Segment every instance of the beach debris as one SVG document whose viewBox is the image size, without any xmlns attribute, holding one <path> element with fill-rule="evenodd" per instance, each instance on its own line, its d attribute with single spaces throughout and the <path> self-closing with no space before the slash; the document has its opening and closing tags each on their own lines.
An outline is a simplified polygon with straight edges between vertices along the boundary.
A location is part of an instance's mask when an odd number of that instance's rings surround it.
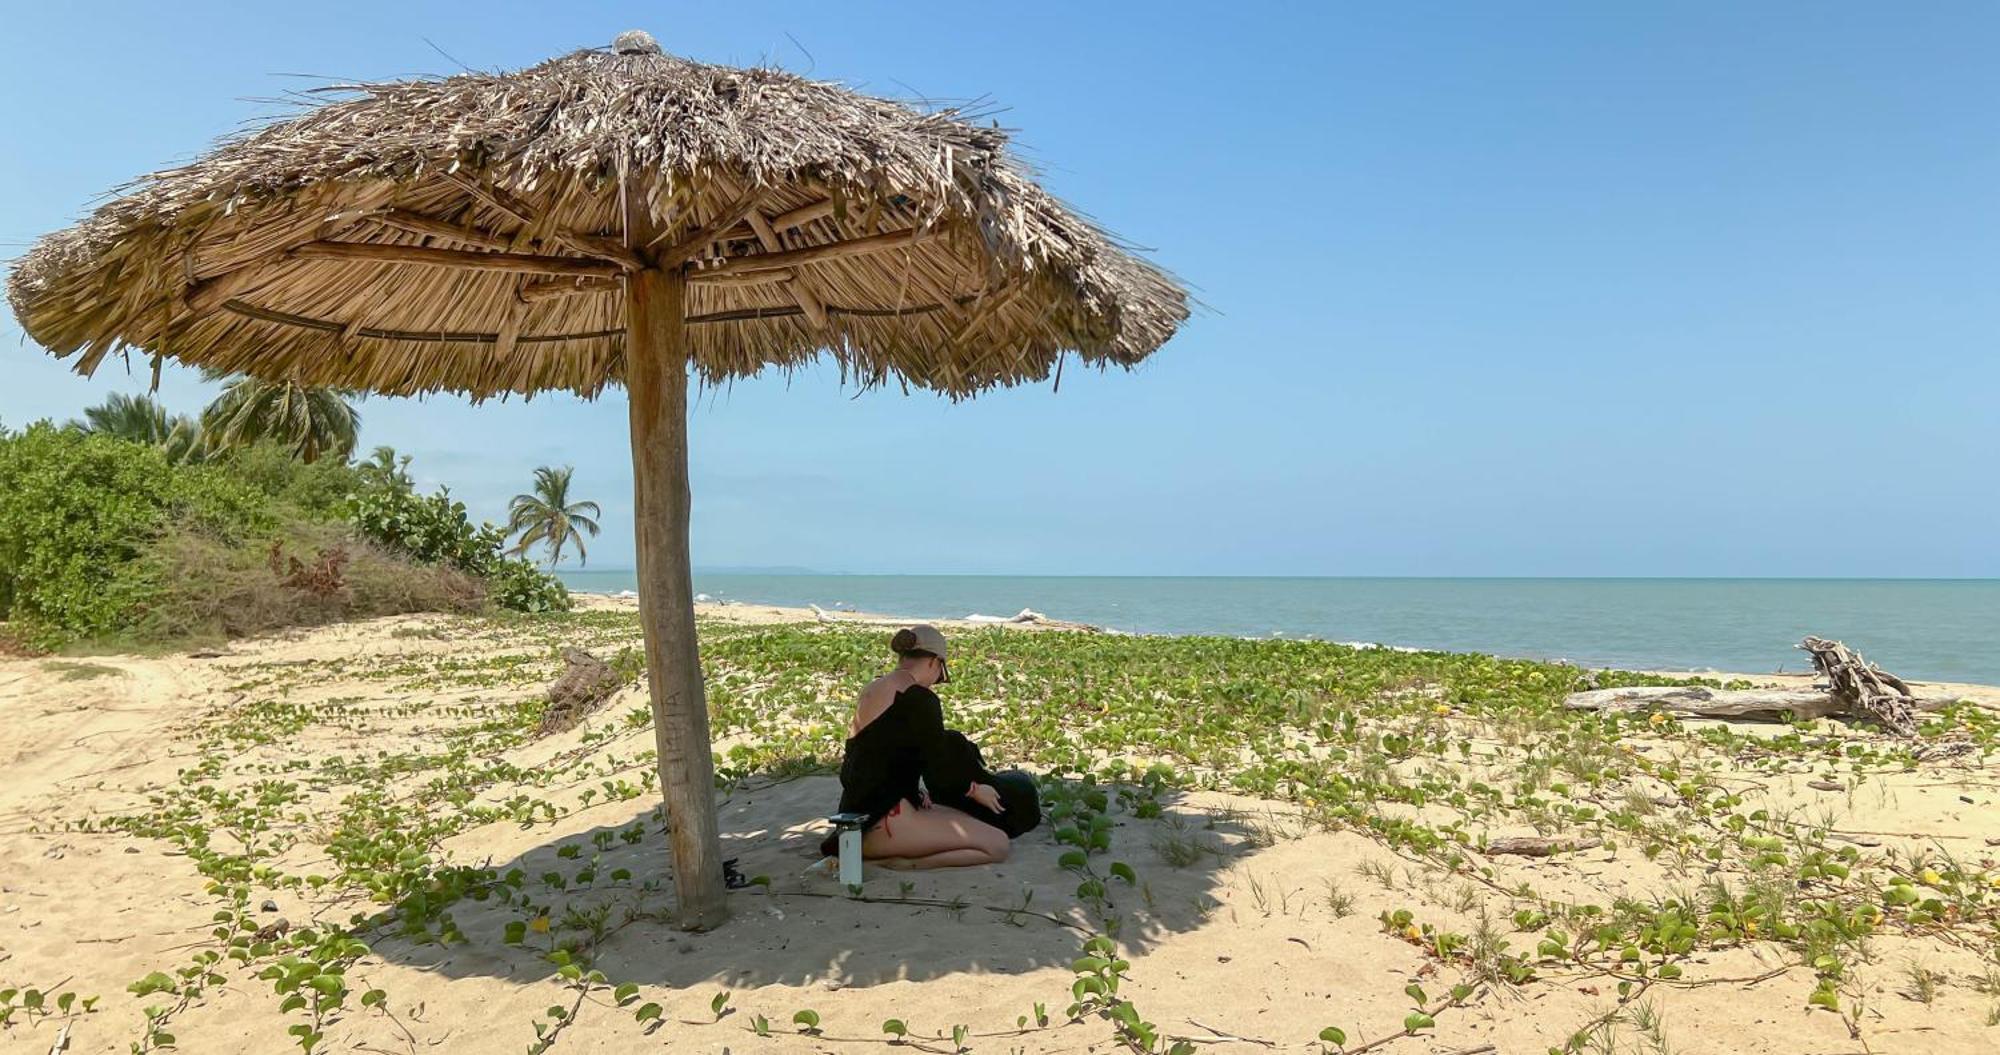
<svg viewBox="0 0 2000 1055">
<path fill-rule="evenodd" d="M 621 688 L 624 680 L 612 667 L 588 652 L 578 648 L 566 648 L 563 653 L 566 668 L 547 691 L 548 705 L 538 726 L 537 735 L 547 735 L 573 728 Z"/>
<path fill-rule="evenodd" d="M 1028 608 L 1024 608 L 1014 616 L 997 616 L 974 613 L 969 614 L 960 621 L 968 623 L 992 625 L 1030 627 L 1099 633 L 1117 634 L 1117 631 L 1093 624 L 1053 618 Z"/>
<path fill-rule="evenodd" d="M 267 566 L 274 577 L 284 585 L 323 599 L 335 597 L 348 589 L 344 573 L 351 557 L 344 546 L 318 549 L 310 560 L 302 561 L 298 556 L 285 554 L 282 540 L 273 540 L 267 554 Z"/>
<path fill-rule="evenodd" d="M 1906 737 L 1916 734 L 1916 697 L 1905 682 L 1868 662 L 1856 651 L 1840 642 L 1807 635 L 1797 647 L 1808 653 L 1815 668 L 1826 681 L 1826 693 L 1853 713 L 1874 718 L 1891 731 Z"/>
<path fill-rule="evenodd" d="M 1489 841 L 1483 851 L 1489 856 L 1514 855 L 1533 857 L 1545 857 L 1594 848 L 1602 845 L 1602 840 L 1594 837 L 1573 838 L 1569 837 L 1522 836 L 1518 837 L 1505 837 Z"/>
<path fill-rule="evenodd" d="M 802 879 L 829 879 L 835 876 L 838 866 L 838 858 L 833 856 L 816 856 L 814 863 L 802 870 L 800 874 Z"/>
<path fill-rule="evenodd" d="M 1220 1030 L 1194 1019 L 1189 1018 L 1190 1024 L 1207 1031 L 1217 1040 L 1227 1042 L 1244 1043 L 1260 1045 L 1266 1047 L 1276 1047 L 1275 1042 L 1264 1039 L 1237 1035 Z"/>
<path fill-rule="evenodd" d="M 1696 686 L 1630 686 L 1572 693 L 1563 701 L 1567 709 L 1630 712 L 1654 710 L 1690 717 L 1753 721 L 1775 721 L 1856 715 L 1853 707 L 1822 689 L 1753 689 L 1725 690 Z M 1909 704 L 1915 712 L 1938 711 L 1956 701 L 1956 697 L 1946 696 L 1915 697 Z"/>
<path fill-rule="evenodd" d="M 1628 686 L 1571 693 L 1563 702 L 1567 709 L 1633 712 L 1655 709 L 1693 717 L 1777 721 L 1786 718 L 1813 718 L 1840 713 L 1840 708 L 1825 692 L 1809 689 L 1768 689 L 1722 690 L 1698 686 Z"/>
<path fill-rule="evenodd" d="M 1917 696 L 1903 680 L 1884 671 L 1841 642 L 1807 636 L 1797 647 L 1807 652 L 1823 681 L 1810 689 L 1752 689 L 1720 690 L 1697 686 L 1638 686 L 1573 692 L 1563 703 L 1569 709 L 1619 711 L 1660 710 L 1693 717 L 1774 721 L 1835 716 L 1873 719 L 1898 736 L 1915 736 L 1917 713 L 1941 710 L 1958 700 L 1955 696 Z M 1939 746 L 1958 749 L 1961 744 Z"/>
<path fill-rule="evenodd" d="M 1915 736 L 1917 712 L 1937 711 L 1957 701 L 1955 696 L 1917 696 L 1903 680 L 1884 671 L 1841 642 L 1808 636 L 1796 647 L 1807 652 L 1823 681 L 1810 689 L 1751 689 L 1719 690 L 1698 686 L 1638 686 L 1574 692 L 1564 700 L 1568 709 L 1622 711 L 1656 709 L 1694 717 L 1775 721 L 1836 716 L 1873 719 L 1898 736 Z"/>
<path fill-rule="evenodd" d="M 1040 624 L 1049 622 L 1048 616 L 1024 607 L 1019 613 L 1010 617 L 996 616 L 973 613 L 966 615 L 963 621 L 975 623 L 1012 624 Z"/>
</svg>

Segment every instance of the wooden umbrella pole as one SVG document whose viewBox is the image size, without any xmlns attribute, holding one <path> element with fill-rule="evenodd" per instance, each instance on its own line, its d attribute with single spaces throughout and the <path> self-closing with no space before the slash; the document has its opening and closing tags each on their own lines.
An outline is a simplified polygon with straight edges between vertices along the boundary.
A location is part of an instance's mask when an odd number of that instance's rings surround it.
<svg viewBox="0 0 2000 1055">
<path fill-rule="evenodd" d="M 688 538 L 690 505 L 686 425 L 688 353 L 685 338 L 686 279 L 679 271 L 652 267 L 627 277 L 627 337 L 625 357 L 634 474 L 638 592 L 658 753 L 658 768 L 670 829 L 681 927 L 700 930 L 719 926 L 728 914 L 715 801 L 710 735 L 695 627 Z"/>
</svg>

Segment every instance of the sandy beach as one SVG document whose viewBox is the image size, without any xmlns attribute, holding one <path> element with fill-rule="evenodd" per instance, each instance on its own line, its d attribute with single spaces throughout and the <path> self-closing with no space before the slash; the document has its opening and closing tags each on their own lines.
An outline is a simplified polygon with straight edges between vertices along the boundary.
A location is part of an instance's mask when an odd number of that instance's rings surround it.
<svg viewBox="0 0 2000 1055">
<path fill-rule="evenodd" d="M 228 5 L 16 4 L 0 79 L 14 145 L 0 172 L 0 774 L 0 1055 L 589 1055 L 2000 1055 L 2000 504 L 1995 272 L 2000 5 L 1551 5 L 936 5 L 869 14 L 841 4 L 578 4 L 521 17 L 491 4 Z"/>
<path fill-rule="evenodd" d="M 744 874 L 768 879 L 732 895 L 733 920 L 714 934 L 677 933 L 656 915 L 670 893 L 646 883 L 670 867 L 644 757 L 652 738 L 633 687 L 568 733 L 489 741 L 495 720 L 538 694 L 558 670 L 554 647 L 575 644 L 606 655 L 637 640 L 626 599 L 584 597 L 580 615 L 552 625 L 409 615 L 238 642 L 218 653 L 0 660 L 9 734 L 0 748 L 0 984 L 101 998 L 89 1014 L 35 1019 L 19 1012 L 0 1034 L 0 1051 L 72 1052 L 122 1052 L 148 1033 L 144 1007 L 172 1008 L 164 1027 L 182 1052 L 281 1051 L 298 1043 L 271 983 L 223 958 L 198 993 L 130 995 L 133 982 L 197 964 L 230 900 L 203 870 L 204 855 L 261 846 L 260 869 L 235 875 L 248 928 L 279 936 L 378 909 L 364 889 L 275 879 L 362 871 L 350 846 L 374 816 L 384 828 L 486 807 L 495 817 L 417 841 L 430 858 L 540 877 L 591 862 L 592 879 L 534 895 L 541 909 L 462 899 L 424 935 L 377 934 L 348 972 L 356 996 L 323 1022 L 319 1051 L 514 1051 L 536 1040 L 531 1022 L 558 1028 L 557 1050 L 852 1052 L 886 1042 L 885 1021 L 900 1019 L 922 1051 L 1073 1052 L 1127 1050 L 1109 1024 L 1087 1014 L 1066 1022 L 1081 944 L 1099 928 L 1049 824 L 1017 842 L 1012 860 L 993 868 L 906 875 L 871 870 L 861 899 L 805 871 L 838 787 L 822 773 L 747 775 L 719 794 L 725 848 Z M 1606 843 L 1543 859 L 1478 855 L 1456 872 L 1369 833 L 1319 822 L 1304 805 L 1212 790 L 1168 790 L 1110 806 L 1110 860 L 1129 863 L 1137 883 L 1104 874 L 1129 975 L 1121 991 L 1162 1033 L 1207 1051 L 1334 1051 L 1320 1031 L 1338 1024 L 1351 1051 L 1540 1053 L 1585 1033 L 1621 1052 L 1781 1053 L 1858 1051 L 1851 1017 L 1873 1051 L 1990 1052 L 1993 972 L 1976 945 L 1885 925 L 1844 968 L 1841 1012 L 1810 1008 L 1816 977 L 1797 951 L 1752 934 L 1701 948 L 1622 1005 L 1614 968 L 1537 963 L 1532 982 L 1500 985 L 1432 934 L 1470 934 L 1532 959 L 1541 905 L 1645 901 L 1716 878 L 1718 866 Z M 1725 766 L 1714 778 L 1749 804 L 1824 827 L 1826 844 L 1899 867 L 1948 855 L 1971 887 L 1992 876 L 2000 831 L 1992 769 L 1956 755 L 1829 785 L 1829 765 L 1789 771 L 1740 748 L 1704 750 L 1700 722 L 1625 744 L 1634 756 Z M 1510 731 L 1437 705 L 1445 732 L 1465 753 L 1399 765 L 1409 779 L 1443 763 L 1504 783 Z M 595 965 L 608 987 L 579 994 L 548 959 L 535 911 L 581 931 L 598 905 Z M 876 618 L 735 604 L 703 606 L 704 632 L 805 624 L 821 635 Z M 717 696 L 754 698 L 760 684 L 813 671 L 729 670 L 711 674 Z M 1562 835 L 1562 824 L 1493 817 L 1475 835 Z M 206 786 L 204 836 L 187 840 L 197 809 L 176 792 Z M 717 753 L 783 735 L 725 729 Z M 463 745 L 445 765 L 388 763 Z M 1385 814 L 1439 819 L 1447 810 L 1390 805 Z M 1406 1015 L 1432 1007 L 1434 1024 L 1405 1036 Z M 816 688 L 836 710 L 852 687 L 830 681 Z M 947 698 L 965 716 L 1005 701 Z M 1704 823 L 1663 798 L 1659 816 Z M 659 1018 L 641 1023 L 632 1009 L 657 1002 Z M 524 946 L 500 937 L 526 918 Z M 123 829 L 110 818 L 145 814 L 147 824 Z M 374 988 L 386 994 L 379 1008 L 355 1000 Z M 1966 688 L 1992 705 L 1995 689 Z"/>
</svg>

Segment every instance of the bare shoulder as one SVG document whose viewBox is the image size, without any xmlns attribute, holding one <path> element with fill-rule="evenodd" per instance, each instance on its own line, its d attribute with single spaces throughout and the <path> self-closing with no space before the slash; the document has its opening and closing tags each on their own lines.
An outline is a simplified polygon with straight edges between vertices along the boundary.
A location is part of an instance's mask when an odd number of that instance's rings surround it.
<svg viewBox="0 0 2000 1055">
<path fill-rule="evenodd" d="M 858 697 L 852 729 L 857 732 L 878 717 L 892 705 L 905 680 L 894 672 L 877 678 L 864 687 Z"/>
<path fill-rule="evenodd" d="M 894 674 L 886 674 L 876 678 L 863 688 L 858 698 L 860 708 L 865 709 L 872 703 L 878 705 L 884 704 L 893 698 L 898 690 L 897 679 Z"/>
</svg>

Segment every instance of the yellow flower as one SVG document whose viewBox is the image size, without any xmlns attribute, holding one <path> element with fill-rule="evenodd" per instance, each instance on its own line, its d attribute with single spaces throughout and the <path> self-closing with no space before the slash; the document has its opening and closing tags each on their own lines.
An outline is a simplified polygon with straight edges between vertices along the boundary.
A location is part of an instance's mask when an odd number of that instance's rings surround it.
<svg viewBox="0 0 2000 1055">
<path fill-rule="evenodd" d="M 1756 935 L 1758 927 L 1756 919 L 1749 919 L 1744 922 L 1744 931 L 1746 935 Z"/>
<path fill-rule="evenodd" d="M 1416 925 L 1407 925 L 1404 930 L 1403 933 L 1406 938 L 1413 941 L 1421 940 L 1421 931 Z"/>
<path fill-rule="evenodd" d="M 1649 722 L 1656 727 L 1667 723 L 1668 717 L 1663 713 L 1656 712 L 1649 717 Z"/>
<path fill-rule="evenodd" d="M 1936 886 L 1941 882 L 1941 876 L 1934 869 L 1926 868 L 1921 874 L 1919 878 L 1925 885 Z"/>
<path fill-rule="evenodd" d="M 1451 707 L 1441 704 L 1435 707 L 1435 713 L 1439 716 L 1448 716 L 1451 712 Z"/>
<path fill-rule="evenodd" d="M 536 933 L 547 933 L 550 929 L 550 920 L 548 916 L 542 915 L 534 918 L 529 924 L 529 929 Z"/>
<path fill-rule="evenodd" d="M 1996 872 L 1988 875 L 1987 879 L 1989 884 L 1994 887 L 2000 888 L 2000 872 Z"/>
</svg>

